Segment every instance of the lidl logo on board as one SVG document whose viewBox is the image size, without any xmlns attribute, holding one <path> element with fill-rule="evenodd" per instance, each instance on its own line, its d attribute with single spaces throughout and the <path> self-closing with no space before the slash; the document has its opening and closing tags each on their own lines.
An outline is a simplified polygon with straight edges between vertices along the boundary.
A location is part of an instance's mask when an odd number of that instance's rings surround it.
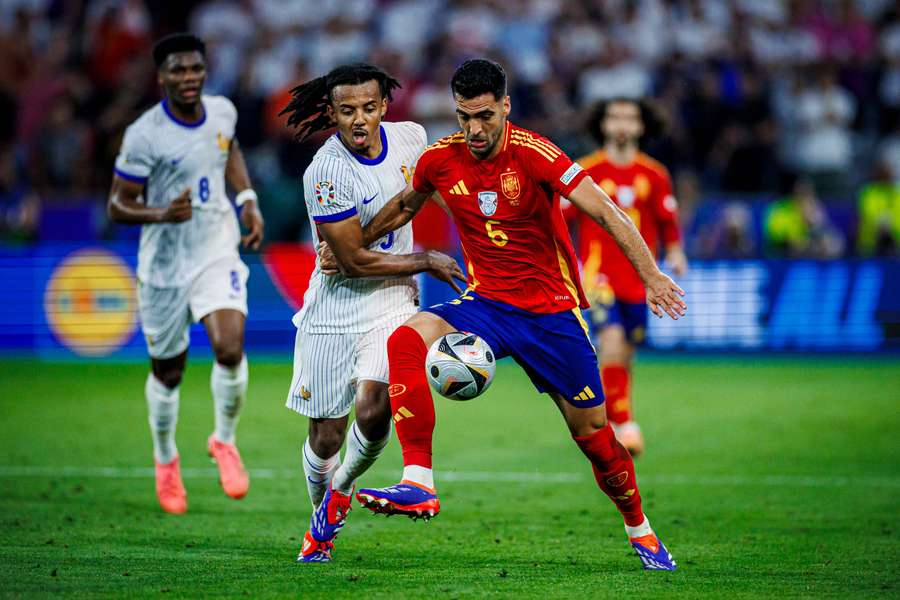
<svg viewBox="0 0 900 600">
<path fill-rule="evenodd" d="M 59 264 L 49 278 L 44 294 L 44 307 L 48 324 L 55 337 L 65 346 L 77 354 L 84 356 L 104 356 L 115 352 L 131 338 L 137 325 L 137 307 L 134 274 L 128 265 L 118 256 L 104 249 L 89 248 L 72 252 Z"/>
</svg>

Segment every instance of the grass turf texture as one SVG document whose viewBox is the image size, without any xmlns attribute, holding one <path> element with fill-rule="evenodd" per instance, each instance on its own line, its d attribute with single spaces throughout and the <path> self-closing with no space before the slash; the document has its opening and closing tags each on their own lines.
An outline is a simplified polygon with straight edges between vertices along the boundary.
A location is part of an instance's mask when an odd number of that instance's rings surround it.
<svg viewBox="0 0 900 600">
<path fill-rule="evenodd" d="M 191 363 L 182 388 L 178 441 L 184 468 L 198 470 L 185 480 L 191 508 L 184 516 L 163 515 L 155 501 L 143 390 L 144 365 L 47 364 L 7 359 L 0 368 L 0 596 L 218 596 L 223 595 L 382 598 L 426 597 L 683 597 L 700 596 L 757 597 L 896 596 L 900 591 L 900 527 L 899 363 L 876 359 L 644 359 L 636 373 L 637 413 L 647 436 L 648 453 L 636 466 L 647 513 L 678 561 L 680 570 L 672 574 L 643 572 L 626 543 L 619 516 L 593 483 L 587 463 L 570 439 L 550 399 L 536 395 L 519 368 L 501 363 L 492 390 L 472 403 L 439 400 L 435 455 L 443 512 L 431 524 L 371 516 L 357 507 L 337 542 L 336 561 L 329 565 L 294 564 L 310 511 L 298 460 L 306 422 L 282 406 L 291 365 L 252 362 L 250 395 L 238 439 L 252 478 L 249 496 L 237 503 L 222 494 L 204 451 L 213 424 L 208 385 L 209 363 Z M 400 473 L 397 440 L 361 483 L 368 486 L 394 483 Z M 138 470 L 127 477 L 97 471 L 98 466 Z M 522 481 L 530 472 L 559 482 Z M 487 471 L 497 471 L 510 482 L 497 482 Z M 453 470 L 456 479 L 440 481 Z"/>
</svg>

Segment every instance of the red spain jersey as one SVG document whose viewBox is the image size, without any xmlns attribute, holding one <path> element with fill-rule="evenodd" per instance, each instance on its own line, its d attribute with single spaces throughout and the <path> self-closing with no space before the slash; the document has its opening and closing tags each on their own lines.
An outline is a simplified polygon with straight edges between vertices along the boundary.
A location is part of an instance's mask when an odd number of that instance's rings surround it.
<svg viewBox="0 0 900 600">
<path fill-rule="evenodd" d="M 507 122 L 500 152 L 491 160 L 478 160 L 470 154 L 462 132 L 443 138 L 426 149 L 419 159 L 414 173 L 413 186 L 420 193 L 438 193 L 448 206 L 458 230 L 466 262 L 469 288 L 485 298 L 502 302 L 534 313 L 552 313 L 587 306 L 578 273 L 577 262 L 566 225 L 559 206 L 559 194 L 568 195 L 585 176 L 584 170 L 547 139 Z"/>
<path fill-rule="evenodd" d="M 677 204 L 672 193 L 671 179 L 667 170 L 662 164 L 643 153 L 639 153 L 632 165 L 620 166 L 612 163 L 601 149 L 577 160 L 591 177 L 633 221 L 653 254 L 657 256 L 660 239 L 665 245 L 681 240 L 677 217 Z M 579 253 L 582 261 L 584 279 L 588 287 L 596 288 L 608 285 L 617 299 L 632 303 L 645 302 L 644 286 L 636 271 L 610 234 L 583 212 L 573 209 L 577 225 Z"/>
</svg>

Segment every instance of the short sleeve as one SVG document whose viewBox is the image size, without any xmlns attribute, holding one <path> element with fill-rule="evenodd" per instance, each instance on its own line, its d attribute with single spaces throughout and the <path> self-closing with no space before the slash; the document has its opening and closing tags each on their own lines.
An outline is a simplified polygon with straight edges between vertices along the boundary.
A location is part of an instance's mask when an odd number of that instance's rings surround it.
<svg viewBox="0 0 900 600">
<path fill-rule="evenodd" d="M 415 190 L 420 193 L 427 194 L 434 192 L 436 188 L 433 182 L 437 161 L 438 149 L 426 149 L 424 153 L 418 159 L 413 175 L 412 185 Z"/>
<path fill-rule="evenodd" d="M 236 127 L 238 116 L 237 110 L 232 101 L 228 98 L 224 96 L 219 96 L 218 98 L 221 104 L 221 109 L 227 121 L 233 128 Z"/>
<path fill-rule="evenodd" d="M 353 182 L 353 174 L 349 166 L 338 158 L 331 156 L 325 156 L 315 159 L 305 173 L 303 178 L 304 188 L 304 196 L 308 211 L 316 223 L 337 222 L 357 215 L 357 207 Z"/>
<path fill-rule="evenodd" d="M 136 125 L 132 125 L 126 130 L 119 153 L 115 162 L 114 173 L 123 179 L 136 183 L 145 184 L 149 177 L 155 163 L 152 147 L 149 139 Z"/>
<path fill-rule="evenodd" d="M 566 198 L 570 194 L 586 175 L 584 169 L 577 163 L 573 161 L 561 150 L 546 138 L 537 137 L 527 132 L 517 130 L 512 133 L 513 144 L 521 147 L 520 154 L 528 165 L 530 171 L 539 182 L 547 184 L 553 191 Z"/>
</svg>

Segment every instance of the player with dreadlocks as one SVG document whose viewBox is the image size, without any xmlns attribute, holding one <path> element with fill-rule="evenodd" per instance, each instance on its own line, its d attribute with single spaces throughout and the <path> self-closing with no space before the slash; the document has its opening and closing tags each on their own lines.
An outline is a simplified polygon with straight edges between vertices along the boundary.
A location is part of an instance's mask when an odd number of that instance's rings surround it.
<svg viewBox="0 0 900 600">
<path fill-rule="evenodd" d="M 427 144 L 424 127 L 412 122 L 382 122 L 394 89 L 400 84 L 374 65 L 356 64 L 339 67 L 292 90 L 292 99 L 283 112 L 299 140 L 336 126 L 338 131 L 326 140 L 303 175 L 304 195 L 315 243 L 328 241 L 340 273 L 328 276 L 318 265 L 312 274 L 301 310 L 292 319 L 297 328 L 293 377 L 286 405 L 309 418 L 308 436 L 301 452 L 309 494 L 314 508 L 298 562 L 330 562 L 333 541 L 349 513 L 355 480 L 373 464 L 388 442 L 391 416 L 388 386 L 387 340 L 395 328 L 416 312 L 419 291 L 412 276 L 425 271 L 459 289 L 453 278 L 465 279 L 456 261 L 438 252 L 413 253 L 412 227 L 408 224 L 364 245 L 362 229 L 392 197 L 405 188 L 415 163 Z M 356 418 L 347 434 L 348 414 L 355 404 Z M 338 453 L 346 437 L 347 447 L 342 464 Z"/>
</svg>

